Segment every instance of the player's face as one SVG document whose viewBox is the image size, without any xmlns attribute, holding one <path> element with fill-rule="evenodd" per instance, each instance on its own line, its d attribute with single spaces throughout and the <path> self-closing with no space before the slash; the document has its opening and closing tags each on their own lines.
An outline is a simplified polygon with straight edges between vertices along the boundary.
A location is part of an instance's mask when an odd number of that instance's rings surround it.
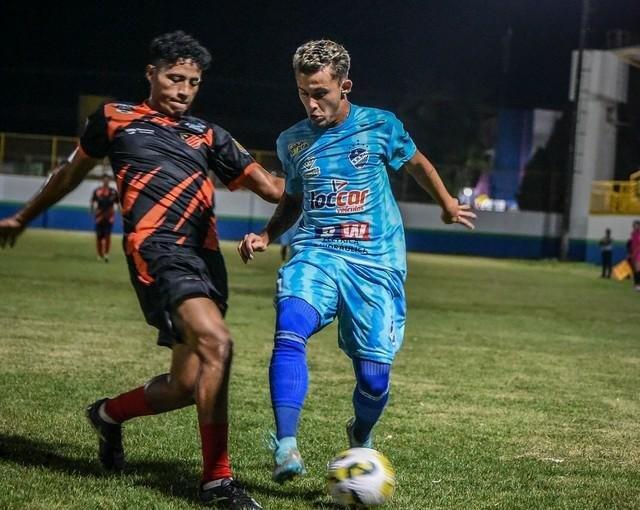
<svg viewBox="0 0 640 510">
<path fill-rule="evenodd" d="M 299 97 L 304 106 L 309 119 L 318 127 L 327 128 L 336 125 L 347 117 L 349 110 L 347 95 L 350 91 L 352 86 L 351 80 L 346 79 L 342 81 L 333 75 L 331 67 L 326 67 L 312 74 L 296 73 L 296 79 Z"/>
<path fill-rule="evenodd" d="M 163 66 L 148 65 L 146 75 L 150 85 L 150 91 L 149 104 L 156 110 L 172 117 L 181 117 L 189 108 L 196 96 L 202 80 L 202 72 L 199 66 L 191 60 L 181 60 L 171 65 Z"/>
</svg>

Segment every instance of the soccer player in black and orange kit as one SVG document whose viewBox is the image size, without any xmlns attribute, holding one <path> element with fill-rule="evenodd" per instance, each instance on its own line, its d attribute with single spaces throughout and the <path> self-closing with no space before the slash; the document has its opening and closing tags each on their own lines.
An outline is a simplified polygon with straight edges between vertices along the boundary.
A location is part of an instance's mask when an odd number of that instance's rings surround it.
<svg viewBox="0 0 640 510">
<path fill-rule="evenodd" d="M 100 399 L 87 408 L 87 417 L 99 435 L 99 458 L 106 469 L 123 469 L 124 457 L 121 436 L 121 423 L 132 418 L 169 411 L 196 404 L 202 446 L 203 472 L 199 495 L 203 503 L 234 509 L 261 509 L 260 505 L 233 478 L 227 449 L 228 425 L 228 386 L 232 354 L 232 339 L 223 319 L 227 304 L 227 287 L 225 266 L 219 249 L 213 205 L 213 184 L 207 173 L 210 168 L 230 190 L 243 186 L 270 202 L 277 202 L 283 193 L 283 180 L 268 174 L 223 128 L 186 114 L 200 87 L 203 72 L 211 62 L 209 52 L 189 35 L 179 31 L 157 37 L 151 44 L 151 58 L 145 72 L 150 85 L 150 97 L 141 104 L 107 103 L 90 116 L 79 146 L 36 195 L 14 216 L 0 221 L 0 246 L 11 245 L 29 222 L 76 187 L 99 160 L 108 155 L 116 177 L 124 228 L 123 242 L 132 281 L 147 322 L 158 329 L 158 343 L 172 348 L 170 372 L 154 377 L 142 386 L 113 398 Z"/>
<path fill-rule="evenodd" d="M 102 184 L 93 191 L 90 203 L 90 211 L 94 215 L 96 238 L 96 249 L 98 260 L 109 261 L 109 256 L 111 241 L 111 233 L 115 218 L 115 210 L 118 199 L 117 191 L 110 186 L 110 176 L 104 175 L 102 179 Z"/>
</svg>

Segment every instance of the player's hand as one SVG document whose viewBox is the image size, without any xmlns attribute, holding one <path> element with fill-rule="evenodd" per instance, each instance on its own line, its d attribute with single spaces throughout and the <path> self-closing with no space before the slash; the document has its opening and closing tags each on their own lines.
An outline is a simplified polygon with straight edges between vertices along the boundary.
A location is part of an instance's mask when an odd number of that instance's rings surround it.
<svg viewBox="0 0 640 510">
<path fill-rule="evenodd" d="M 245 264 L 254 257 L 254 252 L 262 252 L 266 250 L 268 246 L 268 236 L 264 233 L 259 235 L 254 233 L 250 233 L 245 235 L 243 239 L 237 246 L 237 250 L 241 258 Z"/>
<path fill-rule="evenodd" d="M 11 217 L 0 220 L 0 247 L 3 248 L 8 244 L 11 248 L 14 246 L 17 237 L 21 234 L 25 227 L 24 223 L 16 216 Z"/>
<path fill-rule="evenodd" d="M 457 199 L 453 199 L 447 207 L 443 209 L 441 217 L 443 222 L 447 224 L 458 223 L 469 229 L 473 230 L 475 227 L 472 220 L 476 218 L 476 214 L 471 211 L 470 205 L 466 204 L 460 205 Z"/>
</svg>

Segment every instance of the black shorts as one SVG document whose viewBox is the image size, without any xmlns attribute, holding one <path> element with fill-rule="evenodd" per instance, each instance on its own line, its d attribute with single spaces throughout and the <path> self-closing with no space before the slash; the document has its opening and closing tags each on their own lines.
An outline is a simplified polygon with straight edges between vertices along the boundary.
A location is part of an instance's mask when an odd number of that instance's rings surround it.
<svg viewBox="0 0 640 510">
<path fill-rule="evenodd" d="M 95 224 L 96 237 L 101 238 L 105 238 L 110 236 L 113 226 L 111 222 L 107 221 L 103 221 Z"/>
<path fill-rule="evenodd" d="M 170 347 L 176 342 L 181 343 L 180 333 L 173 325 L 172 316 L 176 308 L 181 302 L 190 297 L 202 296 L 211 298 L 219 308 L 223 316 L 226 312 L 228 295 L 227 276 L 223 257 L 220 252 L 201 248 L 186 247 L 170 243 L 149 243 L 143 245 L 139 252 L 140 258 L 137 266 L 133 256 L 127 256 L 130 277 L 147 323 L 158 329 L 158 344 Z M 146 276 L 153 278 L 152 284 L 145 284 L 140 279 L 141 273 L 140 260 L 146 264 Z"/>
</svg>

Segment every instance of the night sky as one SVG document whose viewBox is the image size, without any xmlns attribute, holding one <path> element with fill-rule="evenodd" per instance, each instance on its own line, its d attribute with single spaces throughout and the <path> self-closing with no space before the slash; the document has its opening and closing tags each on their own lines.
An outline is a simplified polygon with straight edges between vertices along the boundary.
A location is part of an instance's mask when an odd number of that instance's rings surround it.
<svg viewBox="0 0 640 510">
<path fill-rule="evenodd" d="M 530 0 L 316 1 L 257 1 L 163 2 L 141 1 L 84 2 L 79 9 L 60 3 L 2 1 L 0 8 L 1 71 L 3 96 L 0 131 L 76 135 L 78 94 L 106 95 L 133 102 L 144 98 L 148 89 L 143 74 L 150 39 L 161 33 L 179 28 L 191 33 L 212 51 L 214 62 L 192 113 L 222 125 L 248 146 L 272 150 L 277 133 L 302 117 L 304 111 L 298 101 L 290 64 L 294 49 L 305 40 L 326 37 L 342 42 L 352 54 L 353 102 L 395 110 L 409 93 L 444 93 L 453 97 L 472 97 L 491 105 L 561 109 L 567 106 L 570 53 L 578 44 L 581 0 Z M 619 27 L 640 34 L 640 3 L 636 0 L 592 0 L 588 47 L 605 48 L 605 31 Z M 509 65 L 506 76 L 503 39 L 509 26 L 512 30 Z"/>
</svg>

